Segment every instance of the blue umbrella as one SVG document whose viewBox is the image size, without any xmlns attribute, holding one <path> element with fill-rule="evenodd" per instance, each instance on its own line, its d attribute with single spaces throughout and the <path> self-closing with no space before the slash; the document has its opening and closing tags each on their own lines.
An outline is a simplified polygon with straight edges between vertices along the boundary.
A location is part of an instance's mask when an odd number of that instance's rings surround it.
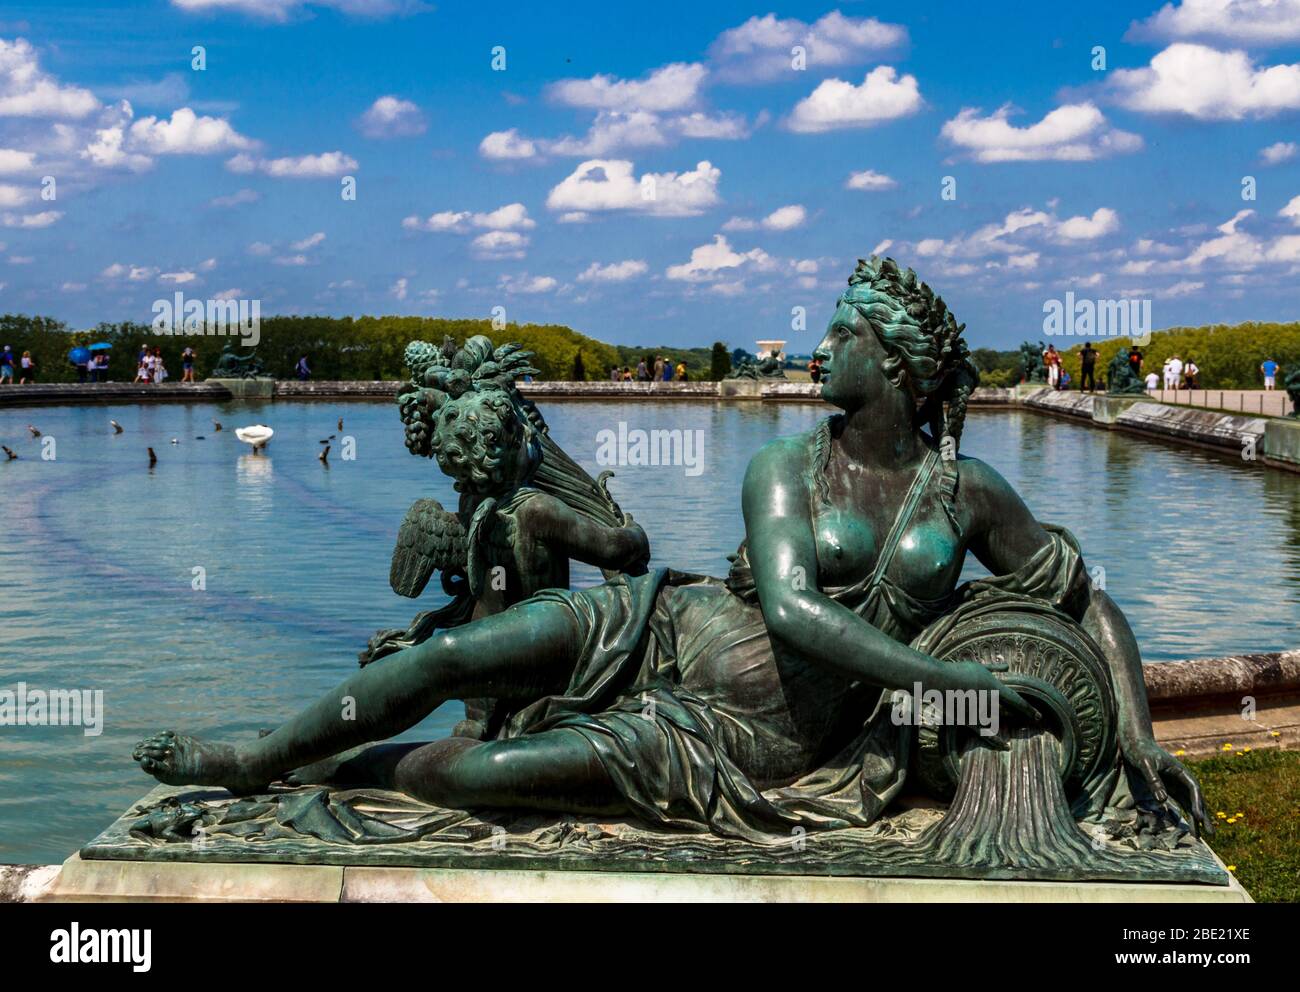
<svg viewBox="0 0 1300 992">
<path fill-rule="evenodd" d="M 112 350 L 113 344 L 102 342 L 100 343 L 92 344 L 87 349 L 92 352 Z"/>
<path fill-rule="evenodd" d="M 74 347 L 68 354 L 68 359 L 71 364 L 76 365 L 85 364 L 91 356 L 89 349 L 82 347 Z"/>
</svg>

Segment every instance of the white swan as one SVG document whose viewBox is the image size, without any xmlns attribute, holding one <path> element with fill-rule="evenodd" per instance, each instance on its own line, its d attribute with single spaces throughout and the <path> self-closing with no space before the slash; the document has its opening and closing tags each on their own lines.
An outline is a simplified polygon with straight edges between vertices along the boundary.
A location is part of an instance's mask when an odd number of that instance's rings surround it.
<svg viewBox="0 0 1300 992">
<path fill-rule="evenodd" d="M 251 445 L 255 452 L 265 447 L 274 434 L 273 429 L 265 425 L 258 424 L 246 427 L 236 428 L 235 432 L 238 439 Z"/>
</svg>

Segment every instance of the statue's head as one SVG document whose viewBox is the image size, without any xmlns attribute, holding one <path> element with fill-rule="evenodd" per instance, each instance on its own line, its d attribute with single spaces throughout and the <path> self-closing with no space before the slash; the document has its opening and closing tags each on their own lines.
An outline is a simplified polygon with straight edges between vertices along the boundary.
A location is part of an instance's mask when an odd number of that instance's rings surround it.
<svg viewBox="0 0 1300 992">
<path fill-rule="evenodd" d="M 860 260 L 835 308 L 827 333 L 813 355 L 822 361 L 822 398 L 849 413 L 902 393 L 916 410 L 915 425 L 927 424 L 945 459 L 942 486 L 945 507 L 954 527 L 960 531 L 954 503 L 957 484 L 957 451 L 965 419 L 967 402 L 980 377 L 961 335 L 965 325 L 958 324 L 941 299 L 909 269 L 900 268 L 892 258 Z"/>
<path fill-rule="evenodd" d="M 513 487 L 527 475 L 538 456 L 530 425 L 507 391 L 491 388 L 484 390 L 471 390 L 456 398 L 449 398 L 438 407 L 433 419 L 429 448 L 442 471 L 453 479 L 456 490 L 473 495 L 497 495 Z"/>
<path fill-rule="evenodd" d="M 822 398 L 849 412 L 892 390 L 901 390 L 916 403 L 948 401 L 961 392 L 968 396 L 978 382 L 978 375 L 961 334 L 965 326 L 958 324 L 943 302 L 911 269 L 901 269 L 893 259 L 860 261 L 849 281 L 849 289 L 840 297 L 826 335 L 814 353 L 822 362 Z"/>
<path fill-rule="evenodd" d="M 520 394 L 514 384 L 515 377 L 538 372 L 530 365 L 531 354 L 512 344 L 495 349 L 489 338 L 475 335 L 459 349 L 447 338 L 440 347 L 423 341 L 412 341 L 404 353 L 411 376 L 410 388 L 398 397 L 406 432 L 407 448 L 416 454 L 435 458 L 443 472 L 454 479 L 457 491 L 477 495 L 500 494 L 527 478 L 541 457 L 538 438 L 547 428 L 536 407 Z"/>
</svg>

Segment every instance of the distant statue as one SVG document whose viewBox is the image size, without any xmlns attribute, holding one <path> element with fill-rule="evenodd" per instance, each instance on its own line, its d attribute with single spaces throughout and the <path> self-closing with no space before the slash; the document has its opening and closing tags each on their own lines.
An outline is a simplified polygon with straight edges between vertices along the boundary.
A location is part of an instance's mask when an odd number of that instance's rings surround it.
<svg viewBox="0 0 1300 992">
<path fill-rule="evenodd" d="M 261 377 L 266 374 L 264 363 L 256 357 L 255 350 L 244 356 L 239 355 L 232 344 L 228 343 L 223 347 L 220 357 L 209 373 L 208 378 L 248 379 Z"/>
<path fill-rule="evenodd" d="M 1292 410 L 1287 416 L 1291 418 L 1300 417 L 1300 368 L 1296 368 L 1288 374 L 1284 380 L 1284 385 L 1292 405 Z"/>
<path fill-rule="evenodd" d="M 724 377 L 729 380 L 742 379 L 758 380 L 767 379 L 787 379 L 784 370 L 779 351 L 773 350 L 770 354 L 755 361 L 751 360 L 745 360 L 736 368 Z"/>
<path fill-rule="evenodd" d="M 1047 384 L 1047 371 L 1042 359 L 1042 349 L 1038 343 L 1031 341 L 1025 341 L 1019 348 L 1021 366 L 1023 381 L 1027 383 L 1038 383 Z"/>
<path fill-rule="evenodd" d="M 1107 383 L 1106 392 L 1112 395 L 1146 395 L 1146 389 L 1138 373 L 1134 368 L 1127 353 L 1121 350 L 1117 352 L 1108 364 Z"/>
</svg>

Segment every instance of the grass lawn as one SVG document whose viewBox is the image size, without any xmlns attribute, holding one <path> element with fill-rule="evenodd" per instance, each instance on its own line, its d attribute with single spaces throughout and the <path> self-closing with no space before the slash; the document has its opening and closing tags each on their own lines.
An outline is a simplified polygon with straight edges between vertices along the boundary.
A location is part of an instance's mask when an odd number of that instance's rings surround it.
<svg viewBox="0 0 1300 992">
<path fill-rule="evenodd" d="M 1203 788 L 1209 813 L 1215 820 L 1216 834 L 1208 843 L 1257 902 L 1300 902 L 1300 753 L 1285 751 L 1232 751 L 1188 764 Z"/>
</svg>

